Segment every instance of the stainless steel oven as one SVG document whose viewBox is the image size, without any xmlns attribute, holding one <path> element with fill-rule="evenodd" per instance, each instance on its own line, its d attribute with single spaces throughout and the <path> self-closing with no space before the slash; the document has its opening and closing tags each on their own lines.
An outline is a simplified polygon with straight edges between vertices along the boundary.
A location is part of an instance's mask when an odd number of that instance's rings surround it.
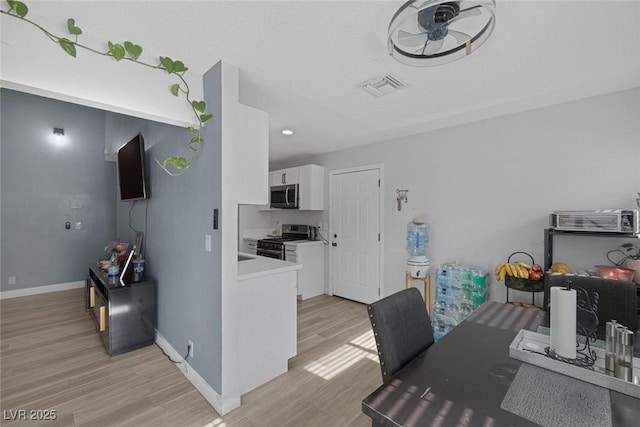
<svg viewBox="0 0 640 427">
<path fill-rule="evenodd" d="M 297 184 L 292 184 L 290 185 L 272 186 L 270 190 L 271 196 L 270 197 L 271 202 L 270 206 L 273 208 L 290 209 L 299 209 L 299 197 L 298 193 L 299 185 Z"/>
<path fill-rule="evenodd" d="M 278 259 L 284 260 L 284 244 L 281 238 L 269 238 L 265 239 L 261 239 L 257 241 L 256 255 L 263 256 Z"/>
<path fill-rule="evenodd" d="M 309 238 L 309 225 L 304 225 L 284 224 L 282 228 L 282 236 L 276 236 L 258 240 L 256 247 L 256 254 L 262 256 L 285 260 L 285 247 L 284 242 L 296 240 L 304 240 Z"/>
</svg>

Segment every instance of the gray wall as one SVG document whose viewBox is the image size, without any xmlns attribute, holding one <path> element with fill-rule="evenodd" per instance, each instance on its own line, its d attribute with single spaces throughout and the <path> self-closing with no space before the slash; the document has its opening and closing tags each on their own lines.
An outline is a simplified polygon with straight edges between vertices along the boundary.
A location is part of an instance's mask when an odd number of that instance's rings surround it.
<svg viewBox="0 0 640 427">
<path fill-rule="evenodd" d="M 168 138 L 176 140 L 176 148 L 185 138 L 183 128 L 111 112 L 106 112 L 105 147 L 105 154 L 111 161 L 116 162 L 117 150 L 139 133 L 143 136 L 147 152 L 158 142 Z M 148 214 L 147 203 L 144 199 L 134 202 L 117 202 L 117 238 L 132 244 L 136 231 L 145 232 L 146 220 L 145 219 Z M 152 156 L 146 155 L 146 162 L 147 180 L 152 170 L 158 167 Z M 147 185 L 147 191 L 148 199 L 153 196 L 151 185 Z M 120 197 L 118 188 L 114 196 L 119 201 Z M 142 247 L 143 255 L 147 248 Z"/>
<path fill-rule="evenodd" d="M 5 291 L 52 284 L 66 283 L 84 280 L 88 267 L 103 255 L 105 245 L 115 237 L 116 221 L 115 191 L 116 193 L 116 164 L 104 161 L 104 139 L 105 115 L 102 111 L 10 90 L 2 89 L 0 93 L 1 111 L 1 250 L 1 290 Z M 52 127 L 62 127 L 66 132 L 61 145 L 56 145 Z M 8 285 L 8 276 L 17 276 L 16 285 Z M 67 231 L 64 226 L 65 221 L 71 221 L 72 229 Z M 76 221 L 82 222 L 82 228 L 77 230 L 73 227 Z"/>
<path fill-rule="evenodd" d="M 151 196 L 148 200 L 133 202 L 118 202 L 117 236 L 128 242 L 133 242 L 134 233 L 129 226 L 129 213 L 131 209 L 131 226 L 138 231 L 145 231 L 145 246 L 143 250 L 146 262 L 146 273 L 158 281 L 158 331 L 179 353 L 186 354 L 188 339 L 194 342 L 195 357 L 188 362 L 217 392 L 221 393 L 221 231 L 212 229 L 213 209 L 221 206 L 221 173 L 220 154 L 221 140 L 220 117 L 220 68 L 218 64 L 204 76 L 205 97 L 209 110 L 214 116 L 203 130 L 204 144 L 201 152 L 191 168 L 182 176 L 172 177 L 165 173 L 154 160 L 176 155 L 188 155 L 186 145 L 191 136 L 186 129 L 110 113 L 107 122 L 107 151 L 112 152 L 140 131 L 145 140 L 149 177 L 149 188 Z M 205 234 L 212 234 L 212 253 L 204 251 Z"/>
<path fill-rule="evenodd" d="M 117 238 L 132 243 L 135 230 L 145 231 L 145 256 L 148 275 L 158 280 L 158 331 L 179 352 L 185 354 L 188 340 L 193 340 L 196 357 L 190 361 L 191 366 L 217 391 L 221 390 L 221 233 L 212 229 L 213 209 L 221 207 L 221 144 L 220 111 L 221 81 L 220 66 L 215 66 L 205 77 L 205 97 L 213 117 L 204 130 L 205 145 L 191 169 L 180 177 L 170 177 L 156 165 L 154 158 L 188 154 L 186 145 L 191 135 L 182 128 L 102 111 L 4 89 L 0 92 L 2 129 L 1 140 L 1 263 L 2 291 L 84 280 L 88 265 L 103 257 L 106 243 Z M 144 201 L 118 202 L 116 163 L 105 161 L 105 153 L 113 154 L 138 131 L 142 133 L 146 143 L 150 198 Z M 65 146 L 53 146 L 53 127 L 65 127 Z M 82 230 L 65 230 L 64 221 L 82 221 Z M 212 253 L 204 252 L 205 234 L 212 234 Z M 17 286 L 7 286 L 7 276 L 17 276 Z"/>
<path fill-rule="evenodd" d="M 321 222 L 329 222 L 328 197 L 329 171 L 369 164 L 384 163 L 384 294 L 390 294 L 404 287 L 406 223 L 416 216 L 424 216 L 431 224 L 431 238 L 428 255 L 434 267 L 449 260 L 492 268 L 515 251 L 522 250 L 531 253 L 540 264 L 543 260 L 543 229 L 548 226 L 548 214 L 556 210 L 612 208 L 634 208 L 640 180 L 640 90 L 636 89 L 491 119 L 291 162 L 273 163 L 271 169 L 311 163 L 326 166 L 327 208 L 321 217 Z M 555 260 L 567 262 L 574 270 L 584 269 L 606 262 L 605 253 L 619 245 L 618 239 L 565 237 L 557 239 Z M 396 208 L 396 189 L 409 189 L 408 202 L 399 213 Z M 491 298 L 504 302 L 505 290 L 502 282 L 492 284 Z M 316 224 L 318 215 L 299 212 L 296 220 Z M 289 213 L 258 214 L 283 223 Z M 531 302 L 529 294 L 513 292 L 509 298 Z"/>
</svg>

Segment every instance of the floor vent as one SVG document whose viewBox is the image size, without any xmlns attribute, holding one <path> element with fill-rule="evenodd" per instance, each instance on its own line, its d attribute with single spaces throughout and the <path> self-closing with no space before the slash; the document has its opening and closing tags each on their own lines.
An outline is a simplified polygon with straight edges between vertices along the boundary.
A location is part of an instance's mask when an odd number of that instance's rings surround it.
<svg viewBox="0 0 640 427">
<path fill-rule="evenodd" d="M 367 80 L 357 86 L 376 97 L 386 95 L 404 87 L 406 85 L 396 77 L 390 74 L 385 74 Z"/>
</svg>

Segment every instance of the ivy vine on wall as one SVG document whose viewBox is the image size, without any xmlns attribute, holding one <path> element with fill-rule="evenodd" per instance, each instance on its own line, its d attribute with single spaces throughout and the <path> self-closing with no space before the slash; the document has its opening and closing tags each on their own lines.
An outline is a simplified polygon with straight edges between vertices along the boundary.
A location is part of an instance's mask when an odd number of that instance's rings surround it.
<svg viewBox="0 0 640 427">
<path fill-rule="evenodd" d="M 191 154 L 189 160 L 185 157 L 168 157 L 161 161 L 155 158 L 159 166 L 167 173 L 172 176 L 182 175 L 192 164 L 199 154 L 203 144 L 202 131 L 205 122 L 211 119 L 213 115 L 206 113 L 206 102 L 191 99 L 191 94 L 189 85 L 183 76 L 188 70 L 184 63 L 166 56 L 160 56 L 156 65 L 140 59 L 144 49 L 139 45 L 127 40 L 121 43 L 107 41 L 106 50 L 101 50 L 79 43 L 79 36 L 83 34 L 82 29 L 76 25 L 76 20 L 70 17 L 67 21 L 68 36 L 59 36 L 52 33 L 39 24 L 27 18 L 29 10 L 24 2 L 13 0 L 5 0 L 8 5 L 8 10 L 0 10 L 0 13 L 20 20 L 34 26 L 44 33 L 46 37 L 59 46 L 69 55 L 75 58 L 80 49 L 102 56 L 111 57 L 116 61 L 128 61 L 154 69 L 160 70 L 176 77 L 178 82 L 170 86 L 169 90 L 171 94 L 177 97 L 183 95 L 195 117 L 197 125 L 188 127 L 191 137 L 187 144 Z"/>
</svg>

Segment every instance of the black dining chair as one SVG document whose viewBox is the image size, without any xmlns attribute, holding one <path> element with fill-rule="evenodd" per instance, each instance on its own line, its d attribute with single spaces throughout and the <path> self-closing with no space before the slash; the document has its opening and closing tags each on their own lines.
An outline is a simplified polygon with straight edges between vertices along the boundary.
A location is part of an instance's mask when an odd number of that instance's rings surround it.
<svg viewBox="0 0 640 427">
<path fill-rule="evenodd" d="M 390 377 L 418 355 L 434 343 L 432 326 L 421 295 L 417 288 L 409 288 L 393 294 L 369 305 L 368 311 L 377 347 L 383 381 L 387 381 Z"/>
</svg>

